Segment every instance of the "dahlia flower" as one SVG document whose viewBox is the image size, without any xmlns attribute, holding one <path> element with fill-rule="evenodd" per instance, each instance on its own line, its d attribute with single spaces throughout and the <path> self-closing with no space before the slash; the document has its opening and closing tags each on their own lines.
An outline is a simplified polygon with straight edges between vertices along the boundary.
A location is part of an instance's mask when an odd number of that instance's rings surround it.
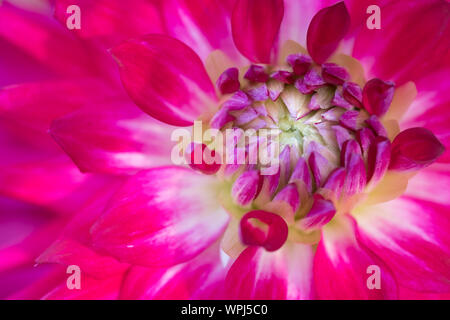
<svg viewBox="0 0 450 320">
<path fill-rule="evenodd" d="M 16 299 L 447 299 L 450 292 L 450 177 L 448 146 L 450 45 L 449 3 L 443 0 L 385 1 L 232 0 L 98 0 L 38 0 L 29 2 L 5 1 L 0 7 L 0 64 L 1 178 L 0 297 Z M 221 144 L 203 140 L 180 143 L 171 138 L 182 128 L 194 132 L 198 123 L 202 132 L 235 135 Z M 278 147 L 275 165 L 248 161 L 263 144 Z M 368 6 L 380 8 L 381 28 L 368 28 Z M 68 28 L 69 6 L 80 7 L 80 28 Z M 69 287 L 68 266 L 80 268 L 80 287 Z M 269 138 L 257 134 L 265 129 L 277 133 Z M 182 163 L 174 163 L 174 155 L 182 157 Z M 239 151 L 244 161 L 236 161 Z"/>
</svg>

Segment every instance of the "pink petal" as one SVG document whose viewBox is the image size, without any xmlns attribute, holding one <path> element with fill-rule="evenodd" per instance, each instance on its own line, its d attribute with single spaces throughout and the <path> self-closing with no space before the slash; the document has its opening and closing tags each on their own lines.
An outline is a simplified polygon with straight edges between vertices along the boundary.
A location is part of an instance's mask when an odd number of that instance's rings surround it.
<svg viewBox="0 0 450 320">
<path fill-rule="evenodd" d="M 348 166 L 351 159 L 354 154 L 361 156 L 362 155 L 360 146 L 359 145 L 355 140 L 351 139 L 349 140 L 348 140 L 342 145 L 341 154 L 340 160 L 341 166 L 346 167 Z"/>
<path fill-rule="evenodd" d="M 251 61 L 262 63 L 270 63 L 273 47 L 278 34 L 284 11 L 284 5 L 282 0 L 237 0 L 232 16 L 232 32 L 234 43 L 241 53 Z"/>
<path fill-rule="evenodd" d="M 52 122 L 50 133 L 54 139 L 72 159 L 82 172 L 132 173 L 138 170 L 156 166 L 172 164 L 170 157 L 172 149 L 176 146 L 171 140 L 171 134 L 175 128 L 154 120 L 142 112 L 132 104 L 127 101 L 111 103 L 91 105 Z"/>
<path fill-rule="evenodd" d="M 333 63 L 324 63 L 322 66 L 322 76 L 325 81 L 330 84 L 336 85 L 340 85 L 344 84 L 345 81 L 349 80 L 350 75 L 348 73 L 345 69 L 345 68 L 339 66 Z"/>
<path fill-rule="evenodd" d="M 299 244 L 292 244 L 274 252 L 268 252 L 264 248 L 252 247 L 245 249 L 233 264 L 230 269 L 227 276 L 225 288 L 228 298 L 233 299 L 307 299 L 312 298 L 313 293 L 311 289 L 312 281 L 312 260 L 313 254 L 310 246 Z"/>
<path fill-rule="evenodd" d="M 315 229 L 320 228 L 324 225 L 328 223 L 334 216 L 336 212 L 336 210 L 332 202 L 328 200 L 326 200 L 318 194 L 314 194 L 314 202 L 312 207 L 305 217 L 299 221 L 299 225 L 304 229 Z"/>
<path fill-rule="evenodd" d="M 24 52 L 52 70 L 58 74 L 79 76 L 82 75 L 94 75 L 104 74 L 105 68 L 109 63 L 103 54 L 87 44 L 75 38 L 68 32 L 66 27 L 60 26 L 57 22 L 52 19 L 48 19 L 44 16 L 36 14 L 11 6 L 4 6 L 0 7 L 0 37 L 19 48 Z"/>
<path fill-rule="evenodd" d="M 139 0 L 129 0 L 126 4 L 119 0 L 101 0 L 93 2 L 88 0 L 57 0 L 55 4 L 55 16 L 64 27 L 66 27 L 66 22 L 70 14 L 67 13 L 68 6 L 77 5 L 81 8 L 81 29 L 71 30 L 80 37 L 86 39 L 93 39 L 101 42 L 108 48 L 128 39 L 150 33 L 158 33 L 163 31 L 162 21 L 156 5 L 151 2 L 143 2 Z"/>
<path fill-rule="evenodd" d="M 320 299 L 366 300 L 371 299 L 397 299 L 397 287 L 396 282 L 393 276 L 382 260 L 360 244 L 354 234 L 354 222 L 346 219 L 342 219 L 340 224 L 329 229 L 324 230 L 314 258 L 314 274 L 315 288 Z M 380 288 L 369 289 L 368 282 L 372 272 L 369 268 L 371 266 L 378 267 L 380 272 Z"/>
<path fill-rule="evenodd" d="M 292 174 L 290 178 L 289 183 L 293 183 L 300 182 L 304 183 L 304 184 L 309 192 L 312 192 L 312 177 L 307 164 L 304 158 L 299 158 Z"/>
<path fill-rule="evenodd" d="M 113 91 L 107 85 L 96 79 L 85 77 L 71 80 L 59 80 L 51 81 L 31 82 L 5 87 L 0 90 L 0 119 L 2 126 L 15 135 L 40 148 L 49 148 L 54 149 L 54 143 L 50 138 L 48 134 L 48 130 L 52 121 L 78 109 L 88 103 L 97 103 L 103 99 L 117 98 L 118 94 Z"/>
<path fill-rule="evenodd" d="M 358 121 L 359 112 L 355 110 L 349 110 L 351 111 L 346 111 L 341 117 L 339 120 L 339 124 L 344 127 L 350 130 L 354 130 L 358 129 L 358 124 L 357 119 Z"/>
<path fill-rule="evenodd" d="M 343 127 L 339 125 L 334 125 L 336 126 L 332 126 L 332 128 L 335 134 L 337 142 L 338 142 L 339 148 L 342 148 L 344 142 L 352 138 L 352 137 L 349 131 Z"/>
<path fill-rule="evenodd" d="M 448 189 L 444 187 L 448 181 L 448 172 L 434 170 L 430 167 L 422 171 L 409 181 L 408 188 L 404 196 L 395 200 L 371 207 L 362 214 L 357 217 L 361 239 L 366 246 L 384 260 L 394 273 L 398 282 L 403 286 L 417 291 L 438 292 L 450 292 L 450 271 L 448 267 L 450 260 L 449 221 L 448 217 L 450 210 L 447 199 Z"/>
<path fill-rule="evenodd" d="M 347 173 L 346 182 L 345 180 L 344 190 L 347 196 L 351 196 L 352 195 L 357 194 L 363 191 L 367 183 L 366 170 L 364 162 L 360 154 L 352 154 L 348 162 L 346 167 Z"/>
<path fill-rule="evenodd" d="M 449 66 L 449 55 L 446 42 L 450 35 L 449 3 L 445 1 L 425 1 L 419 0 L 414 2 L 408 1 L 390 1 L 381 6 L 381 30 L 369 30 L 365 25 L 366 15 L 355 41 L 352 55 L 359 60 L 364 62 L 370 69 L 370 75 L 384 79 L 390 79 L 401 85 L 408 81 L 415 81 L 426 75 Z M 390 30 L 389 35 L 383 30 Z"/>
<path fill-rule="evenodd" d="M 221 158 L 216 156 L 215 150 L 211 150 L 204 144 L 192 143 L 188 145 L 185 155 L 188 161 L 188 165 L 192 168 L 204 174 L 211 175 L 217 173 L 221 166 Z"/>
<path fill-rule="evenodd" d="M 178 40 L 162 35 L 153 34 L 144 36 L 134 40 L 127 41 L 112 49 L 112 53 L 117 60 L 123 84 L 130 97 L 141 109 L 155 118 L 166 123 L 179 126 L 188 126 L 202 114 L 215 107 L 215 90 L 200 59 L 193 50 Z"/>
<path fill-rule="evenodd" d="M 221 265 L 220 250 L 218 244 L 214 244 L 196 258 L 185 263 L 167 268 L 148 268 L 137 266 L 132 267 L 126 274 L 120 294 L 120 299 L 131 300 L 139 299 L 148 300 L 158 300 L 173 299 L 177 300 L 198 299 L 214 299 L 221 298 L 223 293 L 223 284 L 226 274 L 226 269 Z"/>
<path fill-rule="evenodd" d="M 317 151 L 313 151 L 309 157 L 308 159 L 308 163 L 310 167 L 314 177 L 316 187 L 319 188 L 322 184 L 326 178 L 327 172 L 329 165 L 329 161 Z"/>
<path fill-rule="evenodd" d="M 400 170 L 415 170 L 423 168 L 433 163 L 445 150 L 445 148 L 429 129 L 421 128 L 411 128 L 403 131 L 397 135 L 392 144 L 392 150 L 391 161 L 389 165 L 389 169 Z"/>
<path fill-rule="evenodd" d="M 368 170 L 367 181 L 374 183 L 378 182 L 384 175 L 388 168 L 390 162 L 391 156 L 391 144 L 388 138 L 381 137 L 377 137 L 371 144 L 369 149 L 368 156 Z"/>
<path fill-rule="evenodd" d="M 321 64 L 325 62 L 338 47 L 339 43 L 346 34 L 350 25 L 350 17 L 344 2 L 339 2 L 339 3 L 321 10 L 314 16 L 309 26 L 307 36 L 307 44 L 308 52 L 316 63 Z"/>
<path fill-rule="evenodd" d="M 215 0 L 165 0 L 160 2 L 161 9 L 167 31 L 172 36 L 182 41 L 194 49 L 204 62 L 205 60 L 213 50 L 219 49 L 225 52 L 227 56 L 238 62 L 241 58 L 234 46 L 230 28 L 231 13 L 232 9 L 229 1 Z"/>
<path fill-rule="evenodd" d="M 235 93 L 223 104 L 223 108 L 225 108 L 230 111 L 241 110 L 251 105 L 251 101 L 248 95 L 244 92 L 240 90 Z"/>
<path fill-rule="evenodd" d="M 285 8 L 285 12 L 281 27 L 279 44 L 282 45 L 288 40 L 292 40 L 300 44 L 305 47 L 307 42 L 306 39 L 308 27 L 312 19 L 318 11 L 325 7 L 330 6 L 336 2 L 332 0 L 323 0 L 319 1 L 313 0 L 305 0 L 301 1 L 295 0 L 284 0 Z"/>
<path fill-rule="evenodd" d="M 259 210 L 251 211 L 245 214 L 240 221 L 240 233 L 242 241 L 245 245 L 254 246 L 259 246 L 263 247 L 268 251 L 276 251 L 286 242 L 288 234 L 288 227 L 283 218 L 273 213 Z M 259 224 L 252 223 L 256 220 Z"/>
<path fill-rule="evenodd" d="M 372 115 L 365 121 L 374 132 L 376 136 L 387 137 L 387 132 L 382 123 L 381 123 L 379 119 L 376 115 Z"/>
<path fill-rule="evenodd" d="M 311 66 L 312 62 L 311 58 L 305 55 L 299 54 L 292 54 L 287 57 L 287 61 L 292 68 L 294 73 L 299 76 L 304 76 Z"/>
<path fill-rule="evenodd" d="M 249 204 L 256 198 L 259 184 L 261 178 L 257 170 L 250 170 L 244 172 L 238 177 L 234 183 L 231 191 L 234 199 L 240 205 L 245 206 Z"/>
<path fill-rule="evenodd" d="M 115 257 L 120 261 L 152 267 L 159 266 L 169 266 L 186 261 L 196 256 L 215 241 L 222 233 L 227 224 L 228 216 L 219 206 L 215 197 L 214 190 L 215 179 L 195 173 L 190 169 L 178 167 L 164 167 L 140 172 L 131 178 L 114 197 L 103 215 L 91 229 L 94 247 Z"/>
<path fill-rule="evenodd" d="M 346 82 L 343 86 L 343 95 L 346 100 L 356 107 L 361 108 L 363 107 L 362 102 L 363 96 L 361 87 L 358 84 L 350 82 Z"/>
<path fill-rule="evenodd" d="M 332 200 L 338 200 L 341 194 L 342 190 L 344 186 L 346 176 L 346 172 L 344 168 L 336 168 L 335 170 L 331 172 L 322 188 L 331 192 L 329 198 Z"/>
<path fill-rule="evenodd" d="M 390 82 L 385 82 L 379 79 L 375 78 L 367 82 L 364 87 L 363 92 L 363 103 L 365 108 L 369 113 L 380 117 L 386 113 L 392 101 L 394 95 L 395 87 L 394 83 Z"/>
<path fill-rule="evenodd" d="M 128 264 L 121 263 L 109 256 L 103 256 L 97 253 L 90 248 L 70 239 L 63 239 L 56 241 L 39 256 L 36 260 L 37 263 L 58 263 L 64 265 L 64 266 L 75 265 L 79 266 L 83 273 L 87 274 L 95 278 L 106 278 L 114 276 L 123 272 L 128 268 Z"/>
<path fill-rule="evenodd" d="M 219 76 L 219 77 L 217 81 L 217 86 L 222 94 L 227 94 L 235 92 L 240 89 L 239 76 L 239 70 L 236 68 L 230 68 L 226 70 Z"/>
<path fill-rule="evenodd" d="M 251 65 L 245 74 L 244 77 L 246 79 L 253 82 L 266 82 L 269 80 L 269 76 L 266 72 L 265 67 L 258 65 Z"/>
</svg>

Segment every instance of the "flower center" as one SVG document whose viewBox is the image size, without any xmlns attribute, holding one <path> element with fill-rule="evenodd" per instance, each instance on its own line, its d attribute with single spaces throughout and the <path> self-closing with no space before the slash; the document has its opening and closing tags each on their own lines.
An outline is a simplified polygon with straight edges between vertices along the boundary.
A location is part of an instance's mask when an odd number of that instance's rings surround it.
<svg viewBox="0 0 450 320">
<path fill-rule="evenodd" d="M 360 198 L 364 190 L 373 187 L 383 176 L 389 164 L 390 143 L 386 130 L 376 115 L 370 115 L 363 106 L 363 89 L 357 84 L 349 81 L 351 75 L 342 67 L 331 62 L 316 66 L 308 56 L 298 54 L 288 55 L 286 65 L 282 67 L 251 65 L 240 80 L 238 68 L 227 69 L 217 80 L 217 87 L 226 98 L 219 110 L 210 121 L 210 128 L 220 130 L 226 138 L 223 142 L 225 155 L 223 165 L 216 175 L 229 182 L 233 209 L 238 219 L 251 210 L 263 210 L 275 213 L 283 217 L 289 227 L 290 237 L 301 237 L 303 242 L 316 241 L 318 229 L 331 220 L 337 213 L 350 210 Z M 385 83 L 388 87 L 394 84 Z"/>
</svg>

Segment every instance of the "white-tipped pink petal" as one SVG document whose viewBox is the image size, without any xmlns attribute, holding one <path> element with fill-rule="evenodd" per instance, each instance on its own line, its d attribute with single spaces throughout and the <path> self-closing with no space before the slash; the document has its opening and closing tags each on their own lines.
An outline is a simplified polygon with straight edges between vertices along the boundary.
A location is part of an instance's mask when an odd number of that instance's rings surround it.
<svg viewBox="0 0 450 320">
<path fill-rule="evenodd" d="M 234 199 L 239 205 L 245 206 L 251 203 L 257 196 L 260 183 L 262 179 L 257 170 L 249 170 L 242 173 L 236 180 L 233 185 L 231 192 Z"/>
<path fill-rule="evenodd" d="M 197 257 L 185 263 L 166 268 L 148 268 L 137 266 L 132 267 L 125 275 L 120 293 L 120 299 L 131 300 L 152 300 L 173 299 L 177 300 L 196 299 L 218 299 L 223 298 L 223 285 L 225 278 L 227 269 L 222 265 L 220 254 L 220 248 L 216 243 L 209 247 Z"/>
<path fill-rule="evenodd" d="M 104 213 L 97 221 L 91 229 L 94 248 L 111 255 L 122 261 L 134 264 L 153 267 L 158 266 L 169 266 L 186 261 L 196 256 L 220 237 L 228 222 L 228 216 L 217 202 L 215 191 L 215 179 L 205 175 L 197 174 L 193 170 L 179 167 L 162 167 L 141 172 L 129 179 L 125 185 L 114 196 Z"/>
<path fill-rule="evenodd" d="M 244 250 L 233 264 L 228 272 L 225 285 L 225 289 L 226 297 L 230 299 L 291 299 L 295 300 L 302 299 L 309 299 L 313 298 L 312 284 L 312 266 L 313 252 L 310 246 L 299 244 L 286 244 L 283 248 L 275 252 L 268 252 L 264 248 L 250 247 Z"/>
<path fill-rule="evenodd" d="M 293 183 L 300 182 L 304 184 L 309 192 L 312 192 L 312 183 L 313 183 L 311 174 L 307 164 L 304 158 L 300 157 L 302 158 L 299 158 L 296 165 L 290 178 L 289 183 Z"/>
<path fill-rule="evenodd" d="M 379 257 L 375 255 L 369 250 L 359 243 L 354 233 L 354 221 L 347 221 L 347 216 L 339 221 L 340 223 L 324 230 L 314 258 L 314 281 L 317 294 L 319 299 L 338 299 L 349 300 L 356 299 L 360 300 L 379 299 L 397 299 L 397 285 L 395 279 L 388 268 Z"/>
<path fill-rule="evenodd" d="M 336 212 L 336 209 L 332 202 L 323 198 L 320 194 L 314 194 L 314 202 L 312 207 L 306 216 L 297 223 L 303 229 L 309 230 L 312 229 L 319 229 L 330 221 L 334 216 Z"/>
<path fill-rule="evenodd" d="M 168 165 L 172 163 L 170 156 L 172 150 L 175 145 L 171 140 L 171 134 L 175 128 L 155 120 L 145 114 L 128 101 L 90 105 L 53 121 L 50 127 L 50 135 L 71 158 L 82 172 L 100 172 L 121 174 L 126 173 L 133 173 L 139 170 L 162 165 Z"/>
<path fill-rule="evenodd" d="M 278 201 L 287 203 L 291 208 L 293 213 L 295 214 L 295 212 L 299 209 L 300 205 L 300 197 L 296 184 L 291 183 L 286 186 L 278 192 L 273 201 Z"/>
<path fill-rule="evenodd" d="M 368 170 L 367 181 L 373 184 L 378 182 L 383 177 L 387 170 L 390 162 L 391 156 L 391 143 L 388 138 L 381 137 L 377 137 L 370 146 L 368 154 Z"/>
</svg>

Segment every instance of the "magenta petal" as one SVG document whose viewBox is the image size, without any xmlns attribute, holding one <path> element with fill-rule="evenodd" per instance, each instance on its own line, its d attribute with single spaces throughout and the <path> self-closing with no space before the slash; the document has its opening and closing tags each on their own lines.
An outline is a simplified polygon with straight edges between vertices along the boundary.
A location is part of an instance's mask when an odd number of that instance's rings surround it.
<svg viewBox="0 0 450 320">
<path fill-rule="evenodd" d="M 338 87 L 335 92 L 335 94 L 332 101 L 332 105 L 333 105 L 349 110 L 351 110 L 353 106 L 352 105 L 352 104 L 347 101 L 344 97 L 343 91 L 341 87 Z"/>
<path fill-rule="evenodd" d="M 321 64 L 325 62 L 337 48 L 340 42 L 346 34 L 350 26 L 350 17 L 344 2 L 343 1 L 331 6 L 320 10 L 313 18 L 309 26 L 307 34 L 307 44 L 308 52 L 316 63 Z"/>
<path fill-rule="evenodd" d="M 345 69 L 333 63 L 324 63 L 322 66 L 322 76 L 325 81 L 330 84 L 337 85 L 341 85 L 351 77 Z"/>
<path fill-rule="evenodd" d="M 397 285 L 396 280 L 389 269 L 379 257 L 374 254 L 364 246 L 360 244 L 355 235 L 355 229 L 353 220 L 349 221 L 342 219 L 339 224 L 333 228 L 323 231 L 322 238 L 317 248 L 314 261 L 314 280 L 318 298 L 323 299 L 365 300 L 370 299 L 397 299 Z M 374 274 L 374 270 L 379 273 L 379 287 L 369 288 L 368 284 L 373 285 L 377 285 L 376 281 L 371 281 L 370 276 Z"/>
<path fill-rule="evenodd" d="M 176 300 L 199 299 L 214 299 L 221 298 L 223 293 L 223 284 L 226 274 L 226 268 L 222 265 L 219 244 L 215 243 L 195 258 L 185 263 L 167 268 L 147 268 L 138 266 L 134 266 L 126 273 L 120 293 L 120 299 L 131 300 L 154 300 L 171 299 Z"/>
<path fill-rule="evenodd" d="M 343 84 L 343 97 L 350 103 L 356 107 L 361 108 L 363 107 L 362 102 L 362 91 L 361 87 L 357 84 L 352 82 L 347 82 Z"/>
<path fill-rule="evenodd" d="M 330 197 L 335 199 L 335 200 L 339 199 L 340 195 L 344 186 L 346 175 L 346 170 L 343 168 L 336 168 L 335 170 L 331 172 L 323 186 L 323 190 L 324 189 L 331 191 Z"/>
<path fill-rule="evenodd" d="M 226 277 L 225 289 L 227 298 L 232 299 L 309 299 L 313 297 L 312 288 L 312 262 L 313 254 L 311 246 L 299 244 L 284 245 L 279 251 L 273 252 L 268 252 L 264 248 L 254 247 L 250 247 L 244 250 L 232 265 Z"/>
<path fill-rule="evenodd" d="M 235 118 L 235 117 L 229 114 L 229 109 L 225 107 L 223 107 L 216 112 L 212 118 L 211 117 L 210 124 L 211 128 L 216 129 L 220 129 L 226 124 L 236 119 Z"/>
<path fill-rule="evenodd" d="M 251 101 L 248 95 L 244 92 L 240 90 L 235 93 L 224 103 L 222 108 L 230 111 L 239 110 L 243 109 L 251 105 Z"/>
<path fill-rule="evenodd" d="M 377 136 L 386 137 L 387 137 L 387 132 L 383 125 L 380 121 L 378 117 L 376 115 L 372 115 L 365 121 L 375 133 Z"/>
<path fill-rule="evenodd" d="M 428 166 L 438 159 L 441 154 L 445 151 L 445 148 L 429 129 L 416 127 L 418 128 L 410 128 L 403 131 L 397 135 L 392 144 L 392 150 L 391 161 L 389 165 L 389 169 L 400 170 L 416 170 Z"/>
<path fill-rule="evenodd" d="M 361 156 L 362 154 L 360 145 L 355 140 L 351 139 L 345 142 L 342 146 L 340 162 L 341 162 L 341 166 L 346 167 L 347 167 L 351 158 L 353 154 L 359 155 Z"/>
<path fill-rule="evenodd" d="M 429 292 L 450 292 L 450 271 L 449 267 L 450 253 L 449 229 L 450 225 L 449 217 L 450 209 L 446 196 L 448 189 L 444 187 L 444 183 L 448 183 L 448 171 L 435 170 L 430 167 L 419 172 L 416 176 L 409 180 L 409 187 L 403 196 L 392 201 L 377 205 L 357 217 L 360 238 L 367 247 L 385 261 L 395 275 L 398 282 L 402 285 L 413 290 Z"/>
<path fill-rule="evenodd" d="M 254 100 L 255 101 L 264 101 L 268 99 L 269 97 L 269 92 L 266 84 L 265 83 L 253 88 L 252 88 L 247 91 L 248 96 Z"/>
<path fill-rule="evenodd" d="M 310 86 L 306 84 L 305 83 L 303 78 L 300 78 L 295 81 L 294 86 L 303 94 L 309 94 L 313 92 L 315 88 L 316 87 Z"/>
<path fill-rule="evenodd" d="M 190 46 L 204 61 L 212 51 L 218 49 L 224 51 L 230 58 L 238 60 L 238 53 L 234 46 L 230 28 L 231 4 L 226 4 L 221 0 L 165 0 L 163 1 L 149 1 L 160 8 L 158 13 L 162 16 L 165 21 L 165 28 L 164 33 L 168 33 L 172 37 L 176 38 Z M 146 20 L 145 25 L 154 23 L 150 20 Z M 129 18 L 125 20 L 130 20 L 133 18 Z M 134 12 L 133 19 L 136 14 Z"/>
<path fill-rule="evenodd" d="M 313 205 L 311 209 L 308 213 L 305 218 L 301 219 L 299 223 L 302 228 L 307 229 L 315 229 L 320 228 L 324 225 L 328 223 L 334 216 L 336 212 L 336 210 L 332 202 L 328 200 L 323 199 L 322 195 L 316 194 L 314 196 L 314 201 Z"/>
<path fill-rule="evenodd" d="M 299 158 L 291 176 L 289 182 L 290 183 L 303 182 L 309 192 L 312 192 L 312 179 L 310 171 L 306 162 L 304 158 L 302 157 L 300 158 Z"/>
<path fill-rule="evenodd" d="M 188 168 L 176 167 L 164 167 L 140 172 L 128 180 L 121 189 L 114 195 L 104 213 L 91 228 L 92 239 L 94 248 L 102 252 L 106 252 L 121 261 L 149 267 L 174 265 L 191 259 L 208 247 L 220 237 L 227 225 L 228 216 L 216 201 L 214 191 L 216 181 L 211 177 L 199 174 Z"/>
<path fill-rule="evenodd" d="M 311 66 L 312 62 L 311 58 L 305 55 L 299 54 L 292 54 L 287 57 L 287 61 L 292 68 L 294 72 L 296 75 L 301 76 L 305 75 Z"/>
<path fill-rule="evenodd" d="M 356 154 L 351 154 L 350 159 L 347 163 L 346 169 L 347 171 L 347 175 L 344 187 L 344 191 L 347 196 L 351 196 L 355 194 L 359 193 L 363 191 L 365 187 L 367 182 L 366 169 L 364 161 L 361 156 L 362 155 Z"/>
<path fill-rule="evenodd" d="M 102 256 L 87 246 L 80 244 L 79 242 L 68 239 L 62 239 L 56 241 L 41 254 L 36 260 L 37 263 L 58 263 L 66 266 L 71 265 L 78 265 L 82 271 L 96 278 L 107 278 L 125 271 L 128 269 L 129 265 L 121 263 L 109 256 Z"/>
<path fill-rule="evenodd" d="M 313 69 L 311 69 L 311 70 L 307 72 L 303 79 L 303 84 L 310 87 L 317 88 L 321 86 L 325 85 L 325 81 L 323 79 L 321 75 L 319 75 L 317 71 Z"/>
<path fill-rule="evenodd" d="M 93 2 L 89 0 L 55 0 L 55 18 L 65 27 L 69 16 L 66 10 L 72 5 L 77 5 L 81 8 L 82 22 L 82 28 L 70 31 L 76 33 L 78 37 L 85 39 L 93 39 L 102 43 L 108 48 L 128 39 L 146 34 L 163 32 L 163 28 L 161 19 L 161 15 L 154 2 L 143 2 L 139 0 L 130 0 L 124 7 L 122 0 L 100 0 Z"/>
<path fill-rule="evenodd" d="M 133 173 L 139 170 L 157 166 L 172 164 L 170 155 L 175 143 L 171 141 L 171 134 L 175 128 L 155 120 L 145 114 L 130 102 L 126 102 L 87 104 L 85 108 L 78 110 L 52 122 L 50 129 L 51 136 L 71 158 L 82 172 L 125 173 Z"/>
<path fill-rule="evenodd" d="M 339 120 L 340 125 L 350 130 L 356 130 L 358 126 L 358 122 L 357 122 L 359 114 L 359 112 L 355 110 L 349 110 L 351 111 L 346 111 L 341 117 Z"/>
<path fill-rule="evenodd" d="M 369 151 L 369 148 L 372 142 L 375 138 L 375 136 L 371 129 L 367 128 L 362 128 L 356 132 L 355 137 L 359 144 L 360 144 L 364 157 L 365 155 L 365 158 Z"/>
<path fill-rule="evenodd" d="M 257 196 L 258 187 L 260 179 L 260 176 L 257 170 L 250 170 L 246 171 L 239 176 L 234 183 L 232 189 L 232 193 L 233 197 L 237 203 L 243 206 L 250 204 Z"/>
<path fill-rule="evenodd" d="M 280 70 L 271 74 L 271 78 L 277 80 L 286 84 L 293 84 L 295 80 L 294 77 L 294 76 L 291 72 L 282 70 Z"/>
<path fill-rule="evenodd" d="M 391 143 L 388 138 L 381 137 L 377 137 L 371 144 L 369 149 L 368 158 L 368 173 L 367 180 L 372 183 L 378 182 L 384 175 L 388 168 L 390 162 L 391 156 Z"/>
<path fill-rule="evenodd" d="M 216 84 L 222 94 L 227 94 L 235 92 L 240 88 L 239 76 L 239 72 L 237 68 L 230 68 L 226 70 L 219 76 L 219 77 Z"/>
<path fill-rule="evenodd" d="M 244 76 L 244 78 L 249 80 L 253 82 L 265 82 L 269 80 L 269 76 L 266 72 L 264 67 L 263 66 L 255 65 L 251 65 L 247 71 Z"/>
<path fill-rule="evenodd" d="M 298 190 L 296 185 L 291 183 L 278 192 L 273 201 L 279 201 L 287 203 L 292 209 L 294 213 L 299 209 L 300 203 L 300 198 Z"/>
<path fill-rule="evenodd" d="M 188 126 L 201 115 L 213 107 L 216 98 L 214 88 L 201 60 L 194 51 L 180 41 L 164 35 L 145 35 L 139 39 L 127 41 L 112 49 L 112 53 L 117 60 L 123 85 L 131 98 L 141 109 L 153 117 L 169 124 L 180 126 Z"/>
<path fill-rule="evenodd" d="M 313 174 L 316 186 L 318 188 L 321 186 L 324 181 L 326 177 L 324 176 L 325 172 L 329 165 L 329 161 L 317 151 L 313 151 L 309 157 L 308 162 L 309 165 Z"/>
<path fill-rule="evenodd" d="M 334 131 L 339 148 L 343 148 L 342 147 L 346 140 L 352 139 L 352 137 L 349 131 L 345 128 L 339 125 L 334 125 L 336 126 L 332 126 L 333 131 Z"/>
<path fill-rule="evenodd" d="M 249 107 L 239 112 L 236 116 L 235 125 L 239 126 L 250 122 L 258 117 L 258 113 L 256 112 L 254 108 Z"/>
<path fill-rule="evenodd" d="M 255 211 L 250 211 L 243 216 L 240 222 L 240 234 L 243 243 L 250 246 L 262 246 L 268 251 L 276 251 L 286 242 L 288 234 L 288 228 L 286 223 L 283 218 L 273 213 L 259 210 Z"/>
<path fill-rule="evenodd" d="M 188 145 L 185 154 L 186 158 L 190 167 L 204 174 L 211 175 L 217 173 L 221 166 L 221 160 L 220 156 L 216 154 L 214 150 L 210 150 L 205 144 L 196 143 L 192 143 Z"/>
<path fill-rule="evenodd" d="M 283 0 L 237 0 L 232 15 L 232 32 L 234 43 L 241 53 L 251 61 L 262 63 L 270 63 L 272 50 L 279 31 L 284 12 L 284 5 Z"/>
<path fill-rule="evenodd" d="M 366 110 L 371 114 L 381 117 L 383 115 L 387 112 L 392 101 L 394 95 L 395 87 L 394 83 L 390 82 L 386 82 L 376 78 L 374 78 L 367 82 L 364 87 L 363 92 L 363 99 L 362 101 Z"/>
</svg>

